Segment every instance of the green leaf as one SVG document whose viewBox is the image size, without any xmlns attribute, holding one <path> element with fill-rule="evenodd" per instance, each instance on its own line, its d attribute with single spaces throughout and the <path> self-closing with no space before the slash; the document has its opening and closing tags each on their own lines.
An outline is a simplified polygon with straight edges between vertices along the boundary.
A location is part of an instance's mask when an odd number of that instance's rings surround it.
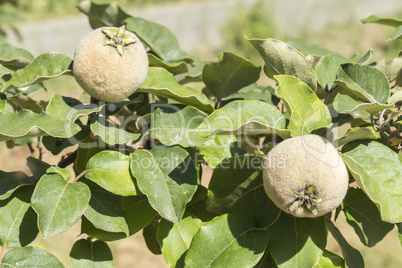
<svg viewBox="0 0 402 268">
<path fill-rule="evenodd" d="M 166 27 L 162 25 L 137 17 L 129 17 L 122 23 L 126 24 L 127 30 L 134 32 L 139 38 L 143 42 L 150 48 L 152 52 L 162 59 L 167 62 L 176 60 L 180 55 L 180 47 L 177 39 L 173 33 Z"/>
<path fill-rule="evenodd" d="M 127 237 L 127 234 L 123 233 L 119 233 L 109 232 L 101 229 L 97 229 L 85 216 L 82 217 L 81 226 L 81 233 L 85 233 L 86 234 L 90 237 L 98 240 L 105 241 L 113 241 L 123 239 Z"/>
<path fill-rule="evenodd" d="M 12 72 L 13 71 L 0 64 L 0 77 L 1 79 L 4 75 L 6 77 L 10 75 L 11 77 Z"/>
<path fill-rule="evenodd" d="M 208 89 L 213 93 L 216 98 L 221 99 L 230 95 L 236 92 L 242 88 L 256 82 L 259 78 L 261 70 L 261 66 L 254 65 L 251 61 L 230 52 L 224 52 L 217 57 L 216 62 L 210 63 L 205 65 L 202 74 L 203 80 Z"/>
<path fill-rule="evenodd" d="M 180 147 L 176 146 L 174 147 L 154 147 L 151 151 L 143 150 L 136 150 L 131 156 L 131 172 L 136 179 L 138 186 L 142 193 L 146 194 L 151 205 L 163 218 L 172 222 L 178 223 L 182 217 L 187 203 L 190 201 L 197 188 L 197 173 L 196 168 L 188 152 Z"/>
<path fill-rule="evenodd" d="M 312 267 L 317 268 L 345 268 L 345 261 L 339 256 L 327 250 L 325 250 L 323 254 L 320 258 L 319 262 L 315 265 Z"/>
<path fill-rule="evenodd" d="M 336 79 L 336 75 L 340 65 L 348 61 L 347 59 L 340 55 L 336 53 L 332 53 L 322 57 L 317 63 L 315 67 L 315 71 L 317 78 L 318 82 L 324 90 L 325 89 L 331 89 L 333 85 L 333 83 Z"/>
<path fill-rule="evenodd" d="M 166 220 L 162 219 L 159 224 L 157 231 L 157 239 L 161 247 L 164 258 L 167 264 L 171 267 L 176 267 L 176 263 L 189 248 L 193 238 L 199 229 L 203 224 L 201 220 L 193 217 L 189 216 L 184 218 L 178 223 L 172 223 Z"/>
<path fill-rule="evenodd" d="M 156 111 L 151 114 L 150 128 L 149 130 L 151 138 L 160 140 L 158 141 L 167 146 L 176 145 L 180 145 L 184 147 L 197 146 L 203 145 L 208 139 L 200 136 L 195 130 L 207 116 L 205 113 L 191 106 L 167 105 L 162 104 Z"/>
<path fill-rule="evenodd" d="M 84 210 L 84 216 L 98 229 L 104 230 L 109 232 L 124 233 L 128 236 L 129 234 L 129 229 L 124 216 L 122 197 L 111 193 L 94 183 L 87 181 L 86 184 L 88 185 L 91 192 L 91 196 L 88 207 Z"/>
<path fill-rule="evenodd" d="M 143 236 L 146 243 L 147 247 L 153 254 L 157 255 L 162 254 L 161 248 L 157 240 L 157 235 L 156 233 L 159 225 L 159 221 L 155 219 L 147 226 L 143 229 Z"/>
<path fill-rule="evenodd" d="M 38 101 L 37 101 L 33 99 L 29 96 L 22 93 L 18 93 L 18 94 L 11 96 L 8 97 L 8 101 L 18 106 L 22 109 L 28 109 L 36 113 L 39 113 L 43 112 L 43 108 Z"/>
<path fill-rule="evenodd" d="M 241 213 L 250 216 L 256 223 L 258 227 L 263 227 L 271 225 L 279 216 L 280 211 L 267 196 L 263 186 L 262 177 L 262 166 L 263 158 L 258 156 L 237 156 L 224 160 L 220 165 L 215 168 L 208 186 L 208 197 L 206 201 L 207 210 L 217 214 L 231 213 Z"/>
<path fill-rule="evenodd" d="M 398 237 L 401 245 L 402 247 L 402 223 L 398 223 L 395 225 L 397 225 L 398 233 Z"/>
<path fill-rule="evenodd" d="M 73 98 L 67 97 L 62 96 L 58 94 L 52 96 L 46 108 L 46 112 L 53 115 L 58 119 L 62 120 L 69 123 L 73 123 L 77 118 L 88 115 L 92 113 L 98 112 L 104 107 L 103 105 L 89 104 L 84 104 L 78 100 Z"/>
<path fill-rule="evenodd" d="M 402 102 L 402 90 L 398 91 L 397 91 L 390 97 L 389 102 L 389 103 L 393 103 L 395 104 L 399 102 Z"/>
<path fill-rule="evenodd" d="M 73 136 L 79 132 L 80 128 L 77 124 L 70 124 L 70 122 L 61 120 L 51 114 L 44 112 L 45 113 L 36 114 L 29 110 L 23 110 L 16 113 L 0 112 L 0 122 L 3 122 L 0 126 L 0 141 L 12 140 L 16 138 L 45 136 L 48 135 L 55 137 L 66 138 Z"/>
<path fill-rule="evenodd" d="M 10 172 L 5 172 L 0 170 L 0 200 L 2 200 L 6 199 L 16 190 L 20 187 L 22 186 L 29 185 L 33 184 L 35 182 L 35 178 L 33 177 L 29 177 L 24 173 L 20 171 Z"/>
<path fill-rule="evenodd" d="M 50 136 L 44 136 L 41 140 L 44 147 L 54 155 L 58 155 L 59 154 L 65 149 L 72 146 L 76 145 L 90 135 L 90 127 L 86 125 L 82 126 L 82 130 L 73 136 L 68 138 L 58 138 Z"/>
<path fill-rule="evenodd" d="M 98 140 L 95 140 L 88 136 L 85 139 L 79 142 L 77 150 L 77 155 L 74 164 L 74 170 L 76 174 L 80 174 L 86 170 L 86 166 L 89 161 L 89 159 L 98 153 L 104 150 L 104 147 L 100 145 Z"/>
<path fill-rule="evenodd" d="M 39 220 L 39 229 L 44 238 L 45 238 L 64 232 L 70 228 L 80 219 L 88 204 L 91 194 L 89 188 L 81 182 L 71 183 L 66 182 L 60 174 L 51 174 L 49 175 L 44 175 L 37 184 L 31 199 L 33 209 L 37 212 Z"/>
<path fill-rule="evenodd" d="M 273 78 L 277 75 L 286 75 L 295 76 L 305 83 L 315 92 L 317 88 L 317 80 L 313 69 L 307 60 L 301 52 L 282 41 L 269 38 L 267 39 L 247 39 L 257 50 L 266 64 L 264 70 L 268 77 Z"/>
<path fill-rule="evenodd" d="M 2 113 L 6 111 L 6 107 L 7 99 L 5 94 L 1 93 L 0 94 L 0 113 Z"/>
<path fill-rule="evenodd" d="M 174 75 L 180 74 L 189 72 L 188 71 L 188 67 L 186 62 L 185 61 L 171 62 L 166 62 L 154 55 L 155 54 L 148 53 L 148 56 L 149 66 L 154 67 L 161 67 L 165 69 Z"/>
<path fill-rule="evenodd" d="M 197 58 L 193 58 L 192 57 L 193 61 L 188 67 L 189 69 L 187 73 L 184 73 L 176 75 L 175 77 L 177 80 L 182 85 L 191 82 L 201 82 L 202 80 L 202 73 L 204 66 L 208 63 L 205 61 L 201 61 L 200 59 L 196 57 Z"/>
<path fill-rule="evenodd" d="M 352 97 L 339 93 L 335 98 L 333 104 L 334 109 L 339 113 L 352 113 L 358 111 L 366 111 L 370 113 L 370 114 L 374 114 L 385 109 L 389 109 L 394 107 L 395 105 L 393 103 L 387 104 L 381 104 L 377 102 L 371 102 L 371 103 L 359 101 L 354 100 Z"/>
<path fill-rule="evenodd" d="M 327 238 L 327 232 L 324 217 L 312 218 L 297 218 L 285 213 L 281 213 L 278 219 L 268 229 L 268 249 L 272 255 L 278 267 L 311 267 L 318 262 L 325 249 Z"/>
<path fill-rule="evenodd" d="M 201 110 L 209 113 L 214 110 L 207 97 L 202 93 L 194 89 L 184 87 L 180 85 L 171 73 L 166 70 L 162 68 L 154 67 L 150 67 L 148 70 L 148 75 L 146 80 L 141 86 L 138 92 L 142 92 L 154 94 L 162 97 L 171 99 L 181 103 L 193 106 Z"/>
<path fill-rule="evenodd" d="M 5 42 L 1 43 L 0 44 L 0 64 L 7 68 L 11 69 L 12 70 L 16 70 L 24 67 L 28 65 L 34 60 L 34 56 L 28 51 L 24 49 L 15 47 L 12 44 Z"/>
<path fill-rule="evenodd" d="M 335 239 L 338 243 L 340 247 L 347 266 L 348 267 L 364 268 L 365 267 L 363 258 L 360 252 L 354 248 L 348 243 L 339 230 L 333 223 L 331 220 L 326 220 L 327 227 L 331 234 Z"/>
<path fill-rule="evenodd" d="M 93 29 L 99 28 L 104 26 L 113 27 L 120 27 L 123 23 L 123 21 L 127 18 L 131 16 L 121 9 L 119 5 L 115 2 L 108 4 L 99 4 L 89 1 L 83 1 L 77 6 L 78 10 L 88 16 L 89 21 L 90 25 Z"/>
<path fill-rule="evenodd" d="M 365 126 L 361 127 L 356 127 L 348 129 L 347 133 L 340 139 L 336 142 L 337 146 L 341 146 L 348 143 L 359 140 L 375 140 L 380 138 L 380 133 L 374 130 L 375 129 L 371 126 Z"/>
<path fill-rule="evenodd" d="M 272 256 L 268 250 L 266 250 L 263 256 L 256 266 L 254 267 L 257 268 L 276 268 L 278 267 L 275 262 Z"/>
<path fill-rule="evenodd" d="M 106 143 L 110 145 L 120 144 L 124 144 L 130 141 L 133 141 L 139 138 L 141 134 L 139 133 L 132 133 L 125 130 L 116 126 L 108 120 L 105 116 L 95 115 L 91 123 L 90 127 L 92 132 L 98 136 Z"/>
<path fill-rule="evenodd" d="M 379 61 L 375 67 L 384 73 L 390 81 L 391 81 L 395 80 L 398 74 L 402 68 L 402 53 L 399 53 L 398 57 L 397 57 L 393 59 L 384 59 L 380 61 Z"/>
<path fill-rule="evenodd" d="M 22 268 L 35 267 L 42 268 L 40 267 L 46 268 L 50 267 L 55 268 L 64 268 L 64 265 L 54 256 L 41 248 L 29 246 L 30 247 L 25 247 L 13 249 L 6 253 L 3 258 L 2 262 L 0 265 L 5 268 L 8 267 L 17 267 Z"/>
<path fill-rule="evenodd" d="M 31 243 L 36 237 L 38 233 L 37 220 L 37 216 L 35 212 L 31 207 L 30 201 L 34 186 L 28 186 L 26 187 L 22 187 L 18 189 L 6 200 L 0 200 L 0 245 L 4 247 L 22 247 Z"/>
<path fill-rule="evenodd" d="M 82 268 L 93 267 L 100 267 L 105 268 L 110 267 L 114 267 L 114 263 L 112 253 L 109 247 L 105 242 L 101 241 L 92 241 L 81 239 L 76 241 L 71 250 L 70 255 L 70 267 Z"/>
<path fill-rule="evenodd" d="M 381 220 L 381 216 L 377 208 L 365 194 L 361 189 L 349 188 L 349 189 L 342 205 L 342 209 L 344 212 L 348 223 L 353 227 L 361 242 L 366 246 L 372 247 L 380 241 L 394 228 L 394 224 L 387 223 Z"/>
<path fill-rule="evenodd" d="M 250 217 L 240 214 L 225 214 L 209 222 L 202 226 L 193 238 L 193 240 L 185 258 L 185 267 L 252 267 L 257 264 L 264 254 L 268 241 L 266 231 L 257 228 Z"/>
<path fill-rule="evenodd" d="M 96 183 L 108 191 L 117 195 L 126 196 L 133 195 L 137 195 L 138 191 L 134 181 L 130 174 L 129 168 L 130 162 L 130 157 L 119 152 L 115 151 L 102 151 L 93 156 L 87 163 L 87 170 L 85 176 L 89 179 Z"/>
<path fill-rule="evenodd" d="M 280 75 L 275 77 L 279 84 L 279 85 L 275 93 L 284 103 L 288 111 L 291 113 L 289 125 L 288 127 L 293 137 L 304 135 L 311 133 L 315 130 L 322 128 L 329 128 L 331 121 L 331 116 L 327 107 L 307 85 L 300 80 L 294 77 L 286 75 Z"/>
<path fill-rule="evenodd" d="M 397 39 L 401 39 L 402 37 L 402 25 L 399 25 L 397 29 L 390 33 L 386 38 L 385 42 L 388 42 L 393 41 Z"/>
<path fill-rule="evenodd" d="M 320 57 L 322 57 L 329 54 L 335 54 L 342 57 L 340 54 L 324 48 L 316 44 L 312 44 L 306 43 L 303 40 L 299 39 L 292 39 L 286 42 L 292 47 L 300 51 L 305 55 L 312 55 Z"/>
<path fill-rule="evenodd" d="M 366 23 L 375 23 L 384 25 L 388 26 L 397 27 L 401 25 L 402 25 L 402 20 L 391 18 L 382 18 L 375 15 L 372 15 L 364 19 L 361 19 L 360 21 L 365 24 Z"/>
<path fill-rule="evenodd" d="M 228 158 L 232 156 L 232 149 L 236 144 L 237 138 L 233 135 L 214 135 L 209 138 L 206 142 L 198 147 L 199 151 L 203 158 L 208 164 L 213 169 L 222 162 L 223 159 Z"/>
<path fill-rule="evenodd" d="M 51 52 L 53 53 L 46 53 L 42 54 L 33 60 L 31 64 L 26 67 L 15 72 L 10 80 L 0 85 L 0 90 L 5 90 L 11 88 L 18 88 L 30 86 L 44 81 L 53 78 L 63 75 L 72 73 L 71 72 L 70 66 L 72 62 L 72 59 L 65 55 Z"/>
<path fill-rule="evenodd" d="M 402 163 L 397 154 L 388 147 L 380 143 L 373 141 L 368 142 L 355 142 L 345 145 L 342 149 L 342 156 L 350 172 L 360 187 L 375 204 L 381 212 L 381 220 L 392 223 L 402 222 L 402 185 L 398 182 L 402 176 Z"/>
<path fill-rule="evenodd" d="M 29 156 L 26 161 L 26 163 L 32 173 L 37 182 L 42 176 L 46 174 L 47 170 L 47 169 L 51 167 L 51 165 L 47 163 L 32 156 Z"/>
<path fill-rule="evenodd" d="M 147 197 L 144 195 L 140 195 L 138 196 L 131 196 L 123 197 L 123 205 L 124 213 L 127 224 L 129 228 L 129 235 L 133 235 L 144 228 L 150 224 L 155 217 L 157 213 L 151 206 L 148 201 Z"/>
<path fill-rule="evenodd" d="M 363 65 L 355 63 L 347 63 L 341 65 L 337 73 L 336 78 L 335 84 L 336 84 L 344 88 L 345 91 L 353 96 L 355 96 L 369 102 L 387 103 L 390 96 L 390 88 L 388 80 L 384 73 L 377 69 L 373 67 Z"/>
<path fill-rule="evenodd" d="M 217 134 L 232 134 L 236 135 L 245 134 L 270 134 L 275 133 L 285 138 L 289 137 L 289 131 L 285 129 L 286 123 L 285 117 L 282 114 L 275 106 L 261 101 L 249 101 L 241 100 L 231 102 L 219 109 L 215 111 L 210 115 L 197 127 L 196 132 L 200 134 L 202 137 L 206 137 Z"/>
<path fill-rule="evenodd" d="M 57 174 L 61 175 L 66 182 L 68 182 L 71 177 L 71 174 L 69 170 L 64 168 L 61 168 L 57 166 L 51 166 L 46 170 L 46 174 Z"/>
<path fill-rule="evenodd" d="M 236 99 L 253 100 L 257 100 L 266 102 L 275 106 L 278 104 L 279 100 L 274 94 L 275 90 L 273 87 L 269 86 L 265 87 L 259 86 L 255 83 L 252 84 L 239 90 L 236 94 L 231 95 L 231 98 Z"/>
</svg>

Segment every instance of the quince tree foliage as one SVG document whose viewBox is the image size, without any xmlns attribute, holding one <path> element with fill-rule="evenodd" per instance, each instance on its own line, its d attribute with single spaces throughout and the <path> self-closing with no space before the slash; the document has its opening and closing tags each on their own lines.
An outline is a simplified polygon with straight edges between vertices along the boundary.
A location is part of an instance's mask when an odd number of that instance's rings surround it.
<svg viewBox="0 0 402 268">
<path fill-rule="evenodd" d="M 74 59 L 60 53 L 46 53 L 35 57 L 28 51 L 5 42 L 0 43 L 0 140 L 10 146 L 27 146 L 35 153 L 25 160 L 32 173 L 0 171 L 0 223 L 1 267 L 64 267 L 49 251 L 30 245 L 38 235 L 47 238 L 64 232 L 80 221 L 82 235 L 71 248 L 69 267 L 114 267 L 113 256 L 107 242 L 126 238 L 141 231 L 148 247 L 153 254 L 162 254 L 170 267 L 365 267 L 362 255 L 350 245 L 336 225 L 338 217 L 344 216 L 365 246 L 372 247 L 394 228 L 398 227 L 400 238 L 402 227 L 402 126 L 402 56 L 373 63 L 371 59 L 372 50 L 349 58 L 332 51 L 296 40 L 285 42 L 274 39 L 245 38 L 261 56 L 263 67 L 231 52 L 223 52 L 212 62 L 203 61 L 182 51 L 176 38 L 167 27 L 126 13 L 115 3 L 100 5 L 84 0 L 78 7 L 98 34 L 91 42 L 103 42 L 96 48 L 101 57 L 92 62 L 91 45 L 78 53 L 86 59 L 74 73 Z M 140 83 L 119 97 L 99 99 L 84 92 L 78 100 L 55 93 L 49 100 L 36 100 L 33 93 L 43 90 L 53 91 L 42 83 L 60 76 L 78 75 L 82 86 L 89 78 L 91 86 L 90 94 L 100 88 L 108 95 L 116 94 L 107 90 L 126 90 L 127 80 Z M 326 144 L 330 144 L 332 158 L 323 150 L 302 142 L 303 149 L 287 148 L 286 155 L 291 161 L 279 154 L 268 162 L 266 155 L 282 141 L 315 134 Z M 331 181 L 331 175 L 319 163 L 336 159 L 331 165 L 341 165 L 345 173 L 345 193 L 339 194 L 319 181 Z M 402 36 L 400 20 L 371 16 L 362 22 L 385 24 L 397 29 L 387 37 L 387 43 Z M 291 202 L 283 206 L 276 205 L 277 196 L 268 197 L 269 185 L 264 185 L 264 170 L 274 170 L 269 174 L 272 185 L 281 185 L 274 195 L 290 195 Z M 328 193 L 340 200 L 330 211 L 316 212 Z M 333 236 L 342 250 L 342 257 L 326 250 L 328 234 Z M 120 60 L 128 57 L 135 46 L 140 46 L 136 52 L 147 56 L 118 65 Z M 305 159 L 314 159 L 320 179 L 309 165 L 299 160 L 311 150 L 315 151 Z M 57 166 L 46 163 L 42 157 L 44 151 L 59 160 Z M 276 177 L 275 169 L 292 169 L 291 177 L 281 176 Z M 140 70 L 141 74 L 137 80 L 128 79 Z M 286 191 L 295 185 L 300 186 L 296 192 Z M 261 85 L 261 80 L 270 80 L 270 86 Z M 305 185 L 302 178 L 307 178 L 311 184 Z M 290 213 L 302 208 L 304 213 Z"/>
</svg>

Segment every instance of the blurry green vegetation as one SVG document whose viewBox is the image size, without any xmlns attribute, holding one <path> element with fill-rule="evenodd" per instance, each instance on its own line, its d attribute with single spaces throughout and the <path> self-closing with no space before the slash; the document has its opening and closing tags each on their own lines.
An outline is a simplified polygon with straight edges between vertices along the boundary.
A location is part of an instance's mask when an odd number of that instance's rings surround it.
<svg viewBox="0 0 402 268">
<path fill-rule="evenodd" d="M 76 9 L 76 5 L 85 0 L 68 0 L 70 1 L 61 0 L 0 0 L 0 6 L 3 14 L 3 10 L 9 12 L 12 10 L 12 14 L 16 14 L 19 19 L 27 20 L 31 20 L 42 19 L 48 17 L 60 16 L 61 15 L 78 14 L 78 10 Z M 123 7 L 140 7 L 157 4 L 164 3 L 179 2 L 191 2 L 195 0 L 115 0 L 119 5 Z M 97 0 L 93 2 L 103 4 L 113 2 L 113 0 Z M 13 8 L 10 8 L 11 5 Z"/>
<path fill-rule="evenodd" d="M 351 57 L 354 53 L 366 52 L 373 47 L 374 53 L 373 59 L 391 58 L 395 58 L 402 49 L 402 40 L 398 40 L 388 43 L 384 42 L 386 36 L 392 32 L 394 28 L 381 25 L 369 24 L 362 24 L 353 12 L 349 12 L 349 17 L 346 21 L 338 22 L 329 22 L 322 31 L 313 30 L 309 27 L 301 28 L 296 37 L 282 32 L 279 23 L 275 23 L 275 10 L 271 8 L 275 1 L 271 0 L 257 0 L 255 4 L 251 6 L 247 6 L 240 4 L 234 13 L 231 13 L 227 22 L 224 27 L 224 38 L 225 49 L 241 55 L 256 62 L 254 63 L 263 64 L 256 50 L 244 39 L 243 35 L 254 38 L 271 38 L 288 41 L 292 39 L 300 39 L 308 44 L 316 44 L 324 48 L 337 52 L 346 57 Z M 386 17 L 402 18 L 402 10 L 395 10 L 393 14 L 390 14 Z"/>
<path fill-rule="evenodd" d="M 4 41 L 6 32 L 9 29 L 13 30 L 20 39 L 21 37 L 15 24 L 19 22 L 39 20 L 45 18 L 63 16 L 74 14 L 78 14 L 79 12 L 76 7 L 78 4 L 84 0 L 9 0 L 0 0 L 0 41 Z M 115 0 L 119 5 L 125 8 L 150 6 L 151 5 L 178 2 L 193 2 L 197 0 Z M 97 0 L 96 3 L 104 4 L 112 2 L 114 0 Z"/>
</svg>

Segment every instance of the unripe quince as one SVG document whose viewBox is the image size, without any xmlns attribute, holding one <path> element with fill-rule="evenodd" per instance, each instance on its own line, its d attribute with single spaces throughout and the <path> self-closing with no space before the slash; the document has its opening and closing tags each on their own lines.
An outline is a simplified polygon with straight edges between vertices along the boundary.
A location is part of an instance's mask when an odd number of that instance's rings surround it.
<svg viewBox="0 0 402 268">
<path fill-rule="evenodd" d="M 84 37 L 79 43 L 75 51 L 73 67 L 73 74 L 76 80 L 83 89 L 90 95 L 96 99 L 111 102 L 117 102 L 121 101 L 136 91 L 146 78 L 148 70 L 148 58 L 144 47 L 141 42 L 135 34 L 125 30 L 124 26 L 119 28 L 111 27 L 104 27 L 96 29 Z"/>
<path fill-rule="evenodd" d="M 344 163 L 334 146 L 329 141 L 319 136 L 310 134 L 285 140 L 274 147 L 268 154 L 264 162 L 263 173 L 263 178 L 264 188 L 269 198 L 282 210 L 297 217 L 316 217 L 321 216 L 331 211 L 340 205 L 346 194 L 348 187 L 348 172 Z"/>
</svg>

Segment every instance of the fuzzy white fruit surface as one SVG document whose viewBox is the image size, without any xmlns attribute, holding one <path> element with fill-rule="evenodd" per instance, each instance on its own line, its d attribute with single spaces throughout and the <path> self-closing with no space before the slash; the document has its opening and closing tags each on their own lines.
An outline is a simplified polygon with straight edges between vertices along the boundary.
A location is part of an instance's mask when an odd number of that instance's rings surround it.
<svg viewBox="0 0 402 268">
<path fill-rule="evenodd" d="M 128 45 L 123 48 L 123 55 L 119 54 L 115 47 L 103 44 L 109 39 L 101 30 L 117 30 L 117 28 L 111 27 L 103 27 L 95 30 L 86 35 L 79 43 L 75 51 L 73 67 L 73 75 L 80 86 L 90 95 L 96 99 L 111 102 L 117 102 L 121 101 L 136 91 L 145 80 L 147 76 L 148 68 L 148 59 L 146 51 L 141 42 L 135 34 L 125 30 L 125 34 L 136 40 L 135 43 Z"/>
<path fill-rule="evenodd" d="M 263 177 L 264 188 L 269 198 L 282 210 L 297 217 L 318 217 L 330 212 L 341 204 L 347 192 L 349 179 L 347 169 L 336 148 L 327 140 L 317 135 L 310 134 L 285 140 L 274 147 L 268 154 L 264 162 Z M 316 216 L 308 209 L 304 205 L 290 212 L 290 208 L 295 201 L 297 194 L 309 187 L 314 184 L 314 195 L 322 201 L 316 204 Z"/>
</svg>

